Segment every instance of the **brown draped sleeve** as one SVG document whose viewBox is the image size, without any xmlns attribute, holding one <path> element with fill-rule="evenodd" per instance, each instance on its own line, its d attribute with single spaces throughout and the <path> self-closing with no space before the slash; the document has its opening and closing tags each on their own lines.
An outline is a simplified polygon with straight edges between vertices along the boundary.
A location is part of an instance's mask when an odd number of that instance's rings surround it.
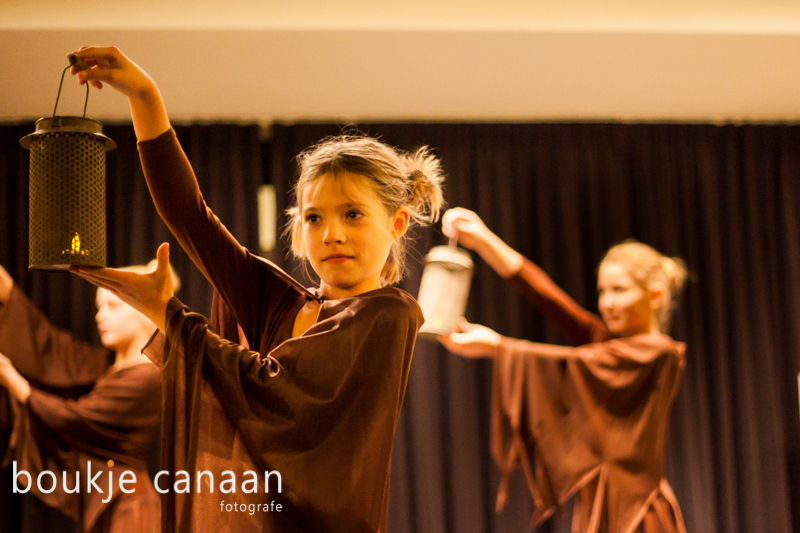
<svg viewBox="0 0 800 533">
<path fill-rule="evenodd" d="M 523 468 L 536 507 L 532 523 L 537 526 L 574 495 L 578 495 L 574 512 L 583 532 L 632 533 L 648 514 L 669 509 L 673 518 L 664 531 L 684 531 L 679 508 L 663 475 L 664 447 L 669 409 L 674 398 L 683 364 L 684 345 L 666 336 L 638 335 L 572 348 L 504 338 L 496 353 L 492 407 L 492 454 L 501 471 L 502 478 L 497 507 L 504 503 L 510 471 L 518 464 Z"/>
<path fill-rule="evenodd" d="M 68 400 L 34 389 L 25 405 L 17 405 L 6 463 L 16 462 L 16 470 L 29 473 L 33 482 L 29 491 L 46 504 L 81 522 L 85 531 L 89 531 L 107 509 L 115 505 L 122 497 L 123 505 L 140 505 L 138 519 L 118 531 L 136 532 L 137 525 L 157 522 L 159 503 L 146 472 L 146 463 L 160 420 L 161 381 L 159 368 L 147 362 L 117 372 L 109 371 L 98 379 L 92 391 L 77 400 Z M 53 492 L 42 492 L 35 481 L 44 470 L 56 473 L 58 484 Z M 134 494 L 123 494 L 114 484 L 127 469 L 135 472 Z M 88 490 L 88 479 L 95 479 L 95 491 Z M 24 478 L 18 485 L 26 486 Z"/>
<path fill-rule="evenodd" d="M 69 387 L 92 384 L 113 362 L 113 353 L 109 350 L 76 340 L 69 332 L 56 328 L 28 299 L 16 286 L 12 290 L 9 300 L 0 307 L 0 352 L 9 357 L 16 369 L 26 378 L 42 384 L 57 387 Z"/>
<path fill-rule="evenodd" d="M 394 430 L 402 403 L 416 334 L 423 319 L 414 299 L 399 289 L 385 288 L 352 298 L 323 302 L 317 323 L 301 336 L 283 341 L 265 357 L 215 335 L 201 316 L 191 313 L 174 298 L 167 308 L 167 328 L 160 355 L 145 351 L 163 366 L 165 383 L 162 469 L 169 471 L 221 470 L 240 463 L 260 472 L 277 471 L 282 476 L 282 493 L 256 494 L 249 501 L 255 504 L 273 499 L 283 505 L 283 512 L 264 513 L 254 518 L 238 514 L 220 516 L 220 499 L 240 501 L 246 495 L 224 497 L 206 493 L 166 495 L 162 530 L 187 532 L 200 525 L 258 531 L 385 531 L 387 513 L 390 459 Z"/>
<path fill-rule="evenodd" d="M 190 164 L 172 129 L 157 138 L 139 143 L 139 150 L 146 180 L 158 212 L 182 247 L 230 308 L 250 345 L 256 350 L 262 344 L 261 333 L 265 322 L 274 310 L 284 305 L 285 286 L 292 286 L 303 292 L 304 288 L 277 268 L 273 270 L 262 268 L 265 260 L 252 254 L 238 242 L 205 203 Z"/>
<path fill-rule="evenodd" d="M 568 342 L 574 346 L 606 340 L 610 337 L 608 330 L 600 317 L 583 308 L 561 289 L 553 281 L 542 269 L 528 259 L 524 259 L 520 271 L 506 279 L 562 331 Z"/>
<path fill-rule="evenodd" d="M 160 370 L 149 362 L 118 371 L 112 376 L 103 376 L 89 393 L 75 400 L 68 400 L 33 388 L 26 407 L 54 437 L 93 454 L 144 469 L 148 452 L 160 420 L 161 387 Z"/>
</svg>

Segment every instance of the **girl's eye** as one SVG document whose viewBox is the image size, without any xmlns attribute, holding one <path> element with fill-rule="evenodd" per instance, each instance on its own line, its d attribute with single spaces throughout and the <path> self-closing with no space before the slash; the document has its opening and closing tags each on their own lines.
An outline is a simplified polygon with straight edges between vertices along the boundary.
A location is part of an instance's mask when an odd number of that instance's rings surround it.
<svg viewBox="0 0 800 533">
<path fill-rule="evenodd" d="M 314 214 L 308 214 L 310 215 L 306 215 L 305 220 L 308 223 L 313 223 L 318 222 L 320 217 L 318 215 Z"/>
<path fill-rule="evenodd" d="M 364 215 L 361 212 L 353 210 L 347 212 L 346 217 L 348 219 L 355 220 L 360 218 Z"/>
</svg>

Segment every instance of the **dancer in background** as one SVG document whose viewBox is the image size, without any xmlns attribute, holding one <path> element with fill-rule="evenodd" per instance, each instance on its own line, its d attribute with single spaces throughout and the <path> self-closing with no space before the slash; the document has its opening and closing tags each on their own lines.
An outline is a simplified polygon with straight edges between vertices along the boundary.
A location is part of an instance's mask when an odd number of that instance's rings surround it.
<svg viewBox="0 0 800 533">
<path fill-rule="evenodd" d="M 684 365 L 685 346 L 665 334 L 687 273 L 682 259 L 665 257 L 647 245 L 632 240 L 612 247 L 601 261 L 598 272 L 598 306 L 603 319 L 582 308 L 552 282 L 546 274 L 491 232 L 474 212 L 456 207 L 443 216 L 443 232 L 475 251 L 555 323 L 575 347 L 556 346 L 503 337 L 491 329 L 461 320 L 460 332 L 439 339 L 449 351 L 467 357 L 493 357 L 495 366 L 492 402 L 492 454 L 503 474 L 497 504 L 499 511 L 505 503 L 509 473 L 518 463 L 523 468 L 536 507 L 533 519 L 534 527 L 541 523 L 575 495 L 572 530 L 577 533 L 686 533 L 676 497 L 663 475 L 665 439 L 669 413 Z"/>
<path fill-rule="evenodd" d="M 26 471 L 31 477 L 16 477 L 15 484 L 24 491 L 30 482 L 30 492 L 43 502 L 79 522 L 84 532 L 145 533 L 160 531 L 160 501 L 147 474 L 147 464 L 160 423 L 161 371 L 140 352 L 156 329 L 150 320 L 105 289 L 97 289 L 97 325 L 103 347 L 92 346 L 74 339 L 70 333 L 56 328 L 25 296 L 5 269 L 0 266 L 0 383 L 14 399 L 11 434 L 7 462 L 16 461 L 16 471 Z M 40 390 L 37 385 L 53 390 L 89 386 L 92 391 L 73 400 Z M 122 492 L 117 483 L 126 470 L 134 473 L 136 481 L 125 486 L 133 492 Z M 44 470 L 55 473 L 57 484 L 51 492 L 52 477 L 45 475 L 40 488 L 36 478 Z M 154 265 L 127 267 L 131 272 L 146 272 L 155 269 Z M 96 480 L 90 491 L 88 479 Z"/>
<path fill-rule="evenodd" d="M 115 48 L 86 48 L 76 53 L 92 68 L 78 73 L 79 79 L 99 87 L 106 83 L 128 97 L 145 174 L 156 208 L 177 239 L 216 290 L 212 321 L 220 337 L 210 331 L 201 316 L 191 313 L 169 294 L 168 281 L 159 268 L 154 276 L 80 268 L 81 276 L 114 292 L 155 321 L 165 335 L 163 348 L 148 351 L 165 370 L 163 469 L 211 473 L 193 481 L 191 494 L 174 490 L 164 497 L 164 532 L 239 531 L 378 532 L 386 529 L 390 462 L 394 431 L 402 404 L 416 334 L 423 318 L 413 297 L 391 285 L 403 276 L 404 236 L 410 224 L 436 221 L 442 200 L 440 164 L 424 149 L 406 154 L 368 137 L 338 137 L 325 140 L 298 156 L 300 171 L 290 229 L 293 252 L 309 262 L 320 279 L 319 288 L 307 289 L 272 264 L 250 253 L 235 240 L 204 203 L 192 170 L 174 135 L 156 85 L 143 71 Z M 247 491 L 248 472 L 257 472 L 258 490 Z M 158 249 L 161 264 L 168 256 L 167 246 Z M 222 491 L 221 479 L 237 492 Z M 181 487 L 178 473 L 173 487 Z"/>
</svg>

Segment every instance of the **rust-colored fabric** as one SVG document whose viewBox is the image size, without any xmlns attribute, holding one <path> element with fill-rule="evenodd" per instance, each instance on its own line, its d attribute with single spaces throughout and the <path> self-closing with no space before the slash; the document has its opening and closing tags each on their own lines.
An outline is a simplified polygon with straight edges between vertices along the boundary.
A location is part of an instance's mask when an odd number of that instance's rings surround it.
<svg viewBox="0 0 800 533">
<path fill-rule="evenodd" d="M 350 298 L 322 301 L 316 324 L 298 338 L 291 338 L 294 319 L 306 300 L 319 298 L 272 264 L 249 253 L 227 231 L 203 202 L 190 165 L 171 131 L 139 146 L 146 177 L 158 211 L 188 254 L 216 289 L 210 329 L 201 316 L 191 313 L 174 298 L 168 307 L 166 335 L 158 335 L 145 351 L 164 371 L 164 415 L 162 435 L 162 467 L 170 472 L 187 471 L 194 480 L 191 494 L 171 490 L 164 496 L 163 532 L 228 531 L 369 532 L 386 531 L 390 464 L 394 432 L 404 395 L 416 334 L 424 319 L 413 297 L 396 288 L 383 288 Z M 258 491 L 248 494 L 240 484 L 249 470 L 258 473 Z M 220 492 L 224 470 L 236 478 L 236 492 Z M 281 492 L 274 484 L 264 487 L 265 472 L 277 472 L 282 476 Z M 215 479 L 203 474 L 201 490 L 194 490 L 196 472 L 209 471 Z M 246 512 L 227 511 L 226 504 L 245 505 Z M 281 504 L 281 511 L 261 509 L 261 505 Z M 174 487 L 175 478 L 158 483 L 163 488 Z"/>
<path fill-rule="evenodd" d="M 509 280 L 555 321 L 569 339 L 591 342 L 578 347 L 557 346 L 504 338 L 496 351 L 492 411 L 492 453 L 503 474 L 498 499 L 498 510 L 505 501 L 509 472 L 517 465 L 523 467 L 536 508 L 531 522 L 536 527 L 574 496 L 573 531 L 584 533 L 685 533 L 679 506 L 663 474 L 664 446 L 669 414 L 684 364 L 685 346 L 665 335 L 640 335 L 612 340 L 599 318 L 579 307 L 536 266 L 526 260 L 521 271 Z"/>
<path fill-rule="evenodd" d="M 560 288 L 552 280 L 542 269 L 528 259 L 524 259 L 521 270 L 517 273 L 506 279 L 562 331 L 571 345 L 577 346 L 594 342 L 600 342 L 611 338 L 607 328 L 600 317 L 581 307 Z"/>
<path fill-rule="evenodd" d="M 17 462 L 17 470 L 29 472 L 33 482 L 29 493 L 81 523 L 84 531 L 118 533 L 143 533 L 159 531 L 160 502 L 146 472 L 146 461 L 160 421 L 160 370 L 154 365 L 147 363 L 116 371 L 110 369 L 114 354 L 105 349 L 78 342 L 68 333 L 54 327 L 15 286 L 8 302 L 0 308 L 0 349 L 27 379 L 50 386 L 67 387 L 93 384 L 92 390 L 76 400 L 71 400 L 33 388 L 26 405 L 11 402 L 13 416 L 2 417 L 12 425 L 5 463 Z M 38 475 L 46 469 L 57 476 L 57 489 L 49 493 L 40 491 L 36 482 Z M 126 494 L 120 490 L 118 481 L 125 471 L 132 471 L 136 477 L 133 494 Z M 47 490 L 53 478 L 45 475 L 42 486 Z M 62 487 L 73 490 L 80 480 L 80 490 L 71 494 Z M 89 478 L 96 480 L 91 491 L 87 487 Z M 25 477 L 19 479 L 20 488 L 28 485 Z"/>
</svg>

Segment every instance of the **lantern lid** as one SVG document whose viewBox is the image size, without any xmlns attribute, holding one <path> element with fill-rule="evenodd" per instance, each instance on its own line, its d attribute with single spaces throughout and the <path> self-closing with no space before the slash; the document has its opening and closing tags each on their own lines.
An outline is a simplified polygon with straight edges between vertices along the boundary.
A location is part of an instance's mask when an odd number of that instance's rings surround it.
<svg viewBox="0 0 800 533">
<path fill-rule="evenodd" d="M 116 143 L 108 137 L 102 134 L 102 124 L 98 121 L 84 117 L 72 116 L 52 116 L 38 119 L 35 124 L 35 132 L 28 135 L 20 139 L 20 144 L 29 151 L 31 142 L 36 138 L 47 134 L 58 133 L 80 133 L 92 135 L 103 144 L 106 152 L 116 149 Z"/>
<path fill-rule="evenodd" d="M 473 262 L 467 252 L 454 246 L 444 245 L 432 247 L 426 257 L 426 263 L 437 262 L 442 262 L 451 263 L 469 269 L 473 269 Z"/>
</svg>

